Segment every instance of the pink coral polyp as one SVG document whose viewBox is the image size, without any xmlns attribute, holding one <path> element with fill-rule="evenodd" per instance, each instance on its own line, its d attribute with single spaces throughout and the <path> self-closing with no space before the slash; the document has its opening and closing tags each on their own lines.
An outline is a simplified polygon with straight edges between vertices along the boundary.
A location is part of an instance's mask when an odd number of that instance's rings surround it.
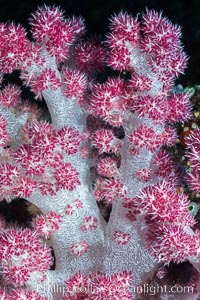
<svg viewBox="0 0 200 300">
<path fill-rule="evenodd" d="M 4 278 L 9 281 L 13 284 L 17 286 L 21 286 L 28 281 L 30 277 L 33 272 L 38 272 L 41 278 L 49 268 L 52 263 L 52 259 L 50 249 L 42 245 L 36 233 L 28 229 L 8 229 L 3 232 L 1 232 L 0 237 L 1 246 L 0 253 L 0 259 L 2 267 L 2 273 Z"/>
</svg>

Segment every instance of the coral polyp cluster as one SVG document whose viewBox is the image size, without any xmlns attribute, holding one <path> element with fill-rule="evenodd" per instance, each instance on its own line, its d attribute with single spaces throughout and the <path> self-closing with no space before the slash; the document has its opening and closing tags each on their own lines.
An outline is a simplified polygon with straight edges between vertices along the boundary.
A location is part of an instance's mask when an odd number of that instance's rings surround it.
<svg viewBox="0 0 200 300">
<path fill-rule="evenodd" d="M 0 291 L 1 299 L 35 299 L 39 300 L 90 299 L 138 299 L 135 289 L 171 263 L 181 263 L 189 260 L 199 272 L 200 232 L 195 226 L 196 220 L 190 210 L 189 197 L 179 189 L 182 176 L 166 149 L 174 145 L 178 137 L 174 124 L 187 121 L 192 115 L 189 93 L 173 91 L 173 86 L 177 77 L 184 72 L 188 60 L 181 43 L 181 29 L 155 10 L 146 10 L 139 18 L 122 12 L 111 17 L 110 30 L 103 41 L 97 38 L 84 39 L 85 27 L 83 19 L 78 17 L 66 18 L 59 7 L 42 6 L 30 18 L 32 41 L 28 37 L 24 27 L 12 23 L 0 24 L 0 65 L 1 79 L 0 106 L 0 200 L 10 202 L 16 197 L 25 198 L 36 207 L 39 213 L 26 229 L 15 226 L 11 229 L 4 218 L 0 223 L 0 259 L 2 287 Z M 20 87 L 6 82 L 4 75 L 10 74 L 17 69 L 22 84 L 34 94 L 37 101 L 45 100 L 51 121 L 43 120 L 37 107 L 24 100 L 20 94 Z M 185 141 L 193 170 L 186 178 L 195 191 L 199 191 L 198 175 L 199 131 L 197 130 Z M 96 75 L 103 71 L 105 67 L 112 69 L 116 75 L 104 76 L 103 83 Z M 99 209 L 102 203 L 111 209 L 109 220 L 105 220 Z M 194 291 L 191 299 L 198 299 L 198 290 Z M 53 288 L 57 286 L 61 287 L 59 291 Z"/>
</svg>

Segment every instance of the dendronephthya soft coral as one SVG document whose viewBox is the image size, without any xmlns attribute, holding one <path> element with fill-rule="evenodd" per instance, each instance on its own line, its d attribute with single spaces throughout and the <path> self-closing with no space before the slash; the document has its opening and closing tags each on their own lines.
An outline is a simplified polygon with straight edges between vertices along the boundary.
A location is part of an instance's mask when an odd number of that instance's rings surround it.
<svg viewBox="0 0 200 300">
<path fill-rule="evenodd" d="M 66 19 L 59 8 L 43 6 L 35 12 L 30 21 L 33 40 L 29 40 L 23 27 L 13 24 L 0 24 L 0 70 L 2 74 L 10 73 L 14 70 L 20 70 L 20 78 L 35 94 L 35 99 L 45 99 L 53 123 L 39 120 L 37 110 L 31 105 L 20 100 L 20 92 L 18 87 L 9 85 L 2 87 L 0 98 L 0 139 L 1 153 L 0 176 L 0 195 L 2 200 L 10 201 L 16 197 L 23 197 L 38 207 L 43 213 L 34 220 L 32 229 L 2 228 L 0 235 L 0 260 L 3 278 L 7 283 L 5 290 L 1 290 L 1 299 L 135 299 L 135 288 L 142 283 L 159 267 L 160 263 L 181 262 L 191 258 L 191 262 L 199 262 L 199 232 L 191 230 L 195 222 L 189 211 L 189 201 L 184 194 L 177 191 L 178 175 L 167 152 L 161 149 L 162 145 L 170 146 L 174 144 L 177 138 L 173 123 L 186 121 L 191 115 L 189 95 L 171 92 L 175 79 L 184 72 L 187 60 L 180 41 L 181 31 L 179 27 L 173 25 L 159 13 L 147 10 L 140 18 L 122 12 L 112 17 L 110 29 L 105 41 L 101 42 L 97 39 L 83 40 L 85 29 L 83 19 L 74 17 Z M 96 81 L 95 73 L 102 71 L 105 65 L 119 72 L 118 77 L 108 77 L 102 84 Z M 99 211 L 97 203 L 100 199 L 113 207 L 107 224 Z M 55 270 L 49 270 L 53 260 L 49 245 L 53 249 L 55 260 Z M 95 166 L 97 179 L 92 181 L 90 171 Z M 128 73 L 127 79 L 119 75 L 124 71 Z"/>
</svg>

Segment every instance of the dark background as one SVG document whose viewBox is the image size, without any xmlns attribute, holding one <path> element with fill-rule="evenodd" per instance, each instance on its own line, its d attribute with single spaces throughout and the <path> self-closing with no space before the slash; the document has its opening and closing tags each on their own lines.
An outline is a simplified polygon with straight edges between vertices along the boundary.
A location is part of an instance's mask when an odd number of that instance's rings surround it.
<svg viewBox="0 0 200 300">
<path fill-rule="evenodd" d="M 168 17 L 172 22 L 181 25 L 183 34 L 183 38 L 182 39 L 186 53 L 189 57 L 189 63 L 184 76 L 181 76 L 176 83 L 181 83 L 185 86 L 190 85 L 200 84 L 200 0 L 176 0 L 172 1 L 168 0 L 107 0 L 96 1 L 90 0 L 85 0 L 81 1 L 73 0 L 53 1 L 27 0 L 26 1 L 20 0 L 13 1 L 9 0 L 0 0 L 0 22 L 15 21 L 16 23 L 20 22 L 28 29 L 28 19 L 32 13 L 37 9 L 37 7 L 45 4 L 50 5 L 58 5 L 64 10 L 67 16 L 76 15 L 82 15 L 85 19 L 88 32 L 92 34 L 95 33 L 103 35 L 107 32 L 109 24 L 109 19 L 113 13 L 117 13 L 121 10 L 130 12 L 135 15 L 139 12 L 145 11 L 146 7 L 161 11 L 163 11 L 163 15 Z"/>
</svg>

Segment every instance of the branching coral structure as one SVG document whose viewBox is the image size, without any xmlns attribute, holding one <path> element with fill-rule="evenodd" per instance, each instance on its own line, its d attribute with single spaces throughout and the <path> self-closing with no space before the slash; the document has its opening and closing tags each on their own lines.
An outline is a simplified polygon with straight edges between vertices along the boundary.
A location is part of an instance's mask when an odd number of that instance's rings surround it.
<svg viewBox="0 0 200 300">
<path fill-rule="evenodd" d="M 174 145 L 178 136 L 173 123 L 187 121 L 192 116 L 188 93 L 171 92 L 177 77 L 183 72 L 188 62 L 181 43 L 181 29 L 155 10 L 149 10 L 137 17 L 122 12 L 112 17 L 108 34 L 103 42 L 97 38 L 84 40 L 85 29 L 84 20 L 78 17 L 65 18 L 59 7 L 42 6 L 32 16 L 30 20 L 31 41 L 22 26 L 12 23 L 0 24 L 0 70 L 1 74 L 0 109 L 0 199 L 10 202 L 17 197 L 26 199 L 37 207 L 40 214 L 36 216 L 29 228 L 10 228 L 4 219 L 0 220 L 0 230 L 1 299 L 35 299 L 39 300 L 96 299 L 139 299 L 134 287 L 144 284 L 161 266 L 171 262 L 180 263 L 189 260 L 198 270 L 200 246 L 200 232 L 194 229 L 195 221 L 189 210 L 190 201 L 184 193 L 178 190 L 180 177 L 169 154 L 164 148 Z M 12 84 L 6 84 L 4 78 L 15 70 L 19 71 L 21 82 L 34 93 L 36 101 L 45 100 L 52 122 L 42 121 L 37 106 L 21 99 L 19 87 Z M 189 155 L 194 166 L 199 168 L 199 130 L 187 140 Z M 107 206 L 112 206 L 109 221 L 105 221 L 97 204 L 102 201 Z M 194 170 L 187 179 L 193 188 L 199 192 L 199 174 Z M 112 69 L 117 76 L 108 76 L 103 82 L 97 81 L 97 74 L 106 68 Z M 91 175 L 91 170 L 95 170 L 95 179 Z M 198 298 L 198 292 L 191 297 Z M 51 268 L 54 259 L 55 269 Z M 125 71 L 128 76 L 121 76 Z"/>
</svg>

